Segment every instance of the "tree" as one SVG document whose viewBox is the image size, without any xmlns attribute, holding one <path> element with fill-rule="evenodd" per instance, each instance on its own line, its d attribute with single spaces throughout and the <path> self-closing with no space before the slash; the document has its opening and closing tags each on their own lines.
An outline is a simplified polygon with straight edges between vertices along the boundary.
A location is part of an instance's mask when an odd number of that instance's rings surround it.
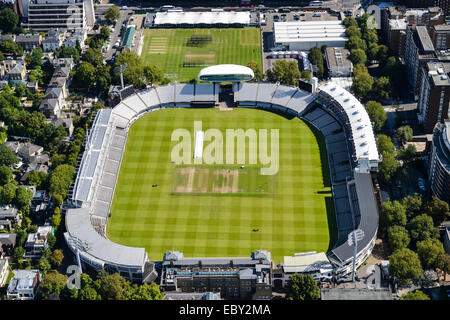
<svg viewBox="0 0 450 320">
<path fill-rule="evenodd" d="M 42 64 L 43 52 L 41 48 L 39 47 L 34 49 L 33 49 L 30 56 L 31 56 L 31 68 L 33 68 L 37 66 L 41 66 Z"/>
<path fill-rule="evenodd" d="M 407 247 L 410 241 L 409 235 L 407 230 L 404 227 L 396 225 L 395 226 L 389 227 L 388 230 L 388 242 L 392 252 L 394 252 L 397 250 L 402 249 Z"/>
<path fill-rule="evenodd" d="M 439 268 L 439 269 L 443 275 L 443 276 L 445 280 L 446 275 L 450 273 L 450 255 L 448 254 L 441 254 L 437 257 L 436 262 L 436 267 Z"/>
<path fill-rule="evenodd" d="M 164 74 L 161 69 L 160 69 L 155 65 L 148 65 L 144 67 L 144 75 L 148 82 L 155 84 L 159 83 L 163 80 L 164 76 Z"/>
<path fill-rule="evenodd" d="M 382 161 L 379 165 L 379 176 L 382 180 L 386 182 L 391 180 L 395 175 L 400 167 L 400 166 L 399 162 L 395 159 L 394 155 L 385 151 L 383 151 L 382 153 L 381 151 L 382 157 Z"/>
<path fill-rule="evenodd" d="M 141 88 L 145 86 L 145 80 L 144 69 L 141 57 L 137 53 L 129 51 L 124 51 L 118 54 L 114 62 L 114 66 L 116 67 L 127 64 L 127 69 L 123 72 L 124 82 L 128 84 L 133 84 L 137 88 Z M 119 80 L 119 74 L 115 74 L 115 78 L 118 83 Z"/>
<path fill-rule="evenodd" d="M 450 218 L 450 214 L 449 205 L 448 203 L 434 196 L 432 196 L 432 198 L 427 204 L 425 208 L 426 213 L 433 218 L 435 225 L 439 225 L 440 224 L 445 220 L 446 220 Z"/>
<path fill-rule="evenodd" d="M 40 272 L 44 275 L 48 274 L 47 273 L 51 268 L 51 266 L 47 258 L 43 256 L 39 259 L 39 263 L 38 264 Z"/>
<path fill-rule="evenodd" d="M 9 183 L 5 185 L 4 185 L 1 191 L 0 198 L 1 203 L 5 205 L 10 204 L 12 204 L 15 197 L 15 192 L 16 188 L 14 184 L 10 183 Z"/>
<path fill-rule="evenodd" d="M 51 270 L 45 275 L 43 280 L 41 281 L 38 296 L 39 299 L 44 299 L 48 298 L 51 294 L 55 294 L 59 296 L 66 286 L 68 277 L 60 273 L 55 270 Z"/>
<path fill-rule="evenodd" d="M 410 232 L 411 238 L 414 243 L 428 239 L 434 238 L 438 238 L 438 230 L 434 227 L 432 218 L 426 214 L 422 214 L 415 217 L 408 223 L 407 228 Z"/>
<path fill-rule="evenodd" d="M 430 299 L 426 294 L 419 290 L 415 290 L 414 292 L 409 292 L 405 294 L 403 294 L 400 298 L 400 300 L 430 300 Z"/>
<path fill-rule="evenodd" d="M 51 222 L 52 226 L 56 229 L 60 226 L 61 220 L 61 212 L 59 207 L 56 207 L 53 214 L 51 218 Z"/>
<path fill-rule="evenodd" d="M 114 23 L 115 20 L 119 19 L 120 15 L 120 11 L 118 7 L 114 5 L 112 6 L 106 10 L 105 15 L 105 17 L 110 24 Z"/>
<path fill-rule="evenodd" d="M 23 48 L 21 47 L 15 42 L 9 39 L 4 39 L 0 44 L 0 50 L 3 54 L 7 54 L 12 55 L 19 56 L 23 54 Z"/>
<path fill-rule="evenodd" d="M 256 61 L 252 60 L 247 65 L 254 73 L 254 80 L 258 82 L 262 81 L 264 77 L 261 67 Z"/>
<path fill-rule="evenodd" d="M 387 118 L 386 112 L 385 111 L 381 104 L 375 101 L 368 101 L 366 104 L 366 109 L 368 113 L 370 119 L 373 124 L 375 131 L 380 131 L 384 124 Z"/>
<path fill-rule="evenodd" d="M 365 64 L 367 60 L 367 57 L 365 51 L 361 49 L 352 49 L 349 58 L 353 64 Z"/>
<path fill-rule="evenodd" d="M 408 125 L 404 125 L 406 126 L 402 126 L 396 129 L 395 134 L 396 138 L 402 143 L 404 143 L 412 140 L 413 135 L 413 131 L 411 127 Z"/>
<path fill-rule="evenodd" d="M 417 254 L 409 249 L 404 248 L 394 252 L 389 258 L 390 265 L 389 266 L 389 271 L 403 283 L 408 283 L 412 279 L 417 279 L 421 277 L 423 272 L 421 264 Z"/>
<path fill-rule="evenodd" d="M 324 72 L 324 59 L 321 50 L 317 47 L 312 47 L 308 55 L 308 58 L 312 64 L 313 65 L 317 67 L 317 71 L 315 71 L 316 76 L 321 77 L 323 76 Z"/>
<path fill-rule="evenodd" d="M 428 239 L 421 241 L 417 242 L 417 252 L 421 261 L 422 265 L 425 269 L 429 269 L 435 267 L 437 259 L 439 255 L 444 254 L 444 249 L 442 243 L 437 239 Z"/>
<path fill-rule="evenodd" d="M 390 138 L 390 137 L 387 136 L 383 134 L 378 134 L 377 137 L 377 147 L 379 152 L 385 152 L 390 153 L 395 155 L 395 147 Z"/>
<path fill-rule="evenodd" d="M 346 43 L 346 48 L 349 50 L 356 49 L 360 49 L 364 51 L 367 49 L 367 45 L 365 41 L 362 39 L 356 36 L 353 36 L 349 38 L 349 39 Z"/>
<path fill-rule="evenodd" d="M 12 177 L 12 170 L 10 169 L 5 165 L 1 165 L 0 168 L 0 185 L 2 185 L 2 186 L 10 182 Z"/>
<path fill-rule="evenodd" d="M 145 283 L 141 285 L 135 284 L 126 287 L 124 294 L 124 299 L 129 300 L 161 300 L 164 298 L 164 294 L 160 290 L 159 286 L 153 282 L 150 284 Z"/>
<path fill-rule="evenodd" d="M 126 280 L 117 273 L 113 273 L 115 274 L 107 275 L 102 281 L 102 295 L 105 300 L 121 300 L 123 299 L 123 295 L 124 289 L 127 283 Z"/>
<path fill-rule="evenodd" d="M 57 249 L 52 252 L 50 260 L 53 266 L 58 267 L 60 267 L 64 258 L 64 256 L 62 250 L 58 249 Z"/>
<path fill-rule="evenodd" d="M 101 300 L 101 297 L 94 288 L 90 287 L 85 287 L 87 288 L 83 288 L 79 291 L 79 295 L 78 296 L 80 300 Z"/>
<path fill-rule="evenodd" d="M 46 189 L 46 181 L 48 177 L 48 174 L 42 171 L 32 170 L 29 174 L 26 181 L 28 185 L 31 185 L 36 186 L 37 190 L 44 189 Z"/>
<path fill-rule="evenodd" d="M 386 231 L 390 226 L 405 226 L 407 222 L 406 217 L 406 212 L 405 208 L 401 203 L 396 200 L 392 201 L 389 199 L 383 203 L 380 218 L 380 222 L 383 227 Z"/>
<path fill-rule="evenodd" d="M 109 39 L 110 35 L 110 29 L 108 27 L 104 26 L 100 29 L 100 34 L 99 34 L 101 38 L 105 41 L 107 41 Z"/>
<path fill-rule="evenodd" d="M 348 38 L 355 36 L 360 38 L 361 37 L 361 33 L 357 26 L 349 26 L 348 28 L 347 26 L 345 33 Z"/>
<path fill-rule="evenodd" d="M 27 189 L 23 186 L 20 186 L 16 188 L 14 202 L 19 209 L 23 212 L 28 213 L 29 208 L 31 201 L 33 197 L 33 193 L 31 190 Z"/>
<path fill-rule="evenodd" d="M 413 160 L 416 156 L 417 151 L 415 145 L 411 144 L 408 144 L 406 148 L 404 147 L 401 148 L 398 153 L 399 159 L 406 161 L 404 162 L 409 162 Z"/>
<path fill-rule="evenodd" d="M 303 79 L 309 82 L 310 80 L 311 82 L 311 72 L 309 70 L 305 70 L 301 72 L 301 79 Z"/>
<path fill-rule="evenodd" d="M 389 77 L 380 77 L 374 82 L 373 91 L 373 96 L 378 100 L 385 100 L 389 98 L 392 94 L 392 88 Z"/>
<path fill-rule="evenodd" d="M 355 94 L 361 98 L 365 98 L 370 91 L 371 91 L 374 81 L 373 77 L 368 73 L 362 73 L 355 75 L 355 76 L 351 89 Z"/>
<path fill-rule="evenodd" d="M 60 205 L 66 196 L 69 187 L 72 181 L 75 168 L 69 165 L 64 164 L 55 168 L 55 170 L 51 173 L 49 190 L 50 194 L 58 206 Z"/>
<path fill-rule="evenodd" d="M 282 84 L 291 85 L 296 85 L 300 76 L 300 72 L 297 64 L 295 61 L 277 60 L 273 65 L 272 69 L 267 71 L 267 77 L 269 81 L 274 82 L 280 81 Z"/>
<path fill-rule="evenodd" d="M 5 33 L 9 33 L 13 31 L 18 24 L 19 20 L 19 18 L 17 14 L 10 8 L 6 8 L 0 11 L 0 27 L 3 31 Z"/>
<path fill-rule="evenodd" d="M 377 45 L 378 41 L 378 36 L 376 30 L 372 29 L 370 29 L 368 30 L 362 34 L 362 37 L 366 42 L 368 48 L 371 44 Z"/>
<path fill-rule="evenodd" d="M 76 87 L 81 88 L 83 88 L 88 90 L 94 86 L 94 84 L 96 77 L 96 70 L 94 66 L 90 63 L 88 62 L 82 62 L 78 67 L 73 77 L 73 83 Z"/>
<path fill-rule="evenodd" d="M 17 157 L 8 147 L 3 144 L 1 144 L 0 147 L 0 165 L 5 165 L 9 167 L 13 165 L 18 163 L 18 161 Z"/>
<path fill-rule="evenodd" d="M 71 58 L 71 56 L 74 60 L 74 63 L 78 63 L 80 59 L 80 51 L 73 47 L 69 46 L 64 46 L 60 48 L 58 52 L 58 57 L 61 58 Z"/>
<path fill-rule="evenodd" d="M 311 275 L 307 274 L 292 274 L 287 284 L 287 300 L 315 300 L 319 299 L 320 294 L 320 290 L 315 279 Z"/>
<path fill-rule="evenodd" d="M 351 27 L 352 26 L 358 27 L 358 23 L 357 22 L 354 18 L 349 16 L 350 17 L 346 17 L 343 21 L 344 26 L 347 28 Z"/>
<path fill-rule="evenodd" d="M 16 263 L 21 264 L 24 256 L 25 252 L 24 248 L 21 246 L 16 246 L 14 250 L 13 257 L 13 261 Z"/>
<path fill-rule="evenodd" d="M 406 214 L 408 221 L 412 219 L 414 217 L 420 214 L 422 210 L 422 197 L 419 193 L 415 193 L 413 194 L 403 198 L 402 200 L 402 204 L 405 208 L 406 210 Z"/>
<path fill-rule="evenodd" d="M 92 48 L 88 48 L 84 54 L 83 53 L 82 59 L 83 61 L 88 62 L 93 66 L 96 68 L 97 68 L 103 65 L 103 55 L 100 49 Z"/>
</svg>

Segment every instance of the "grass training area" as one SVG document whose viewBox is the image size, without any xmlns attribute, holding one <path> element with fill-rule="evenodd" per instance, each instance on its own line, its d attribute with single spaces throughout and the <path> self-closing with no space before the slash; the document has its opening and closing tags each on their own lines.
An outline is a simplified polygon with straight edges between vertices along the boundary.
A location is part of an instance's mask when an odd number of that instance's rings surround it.
<svg viewBox="0 0 450 320">
<path fill-rule="evenodd" d="M 198 72 L 204 67 L 217 64 L 237 64 L 246 65 L 253 60 L 261 65 L 261 44 L 259 28 L 249 27 L 244 28 L 203 28 L 185 29 L 181 28 L 165 29 L 148 28 L 144 30 L 144 44 L 141 55 L 143 59 L 144 63 L 155 65 L 162 69 L 166 77 L 172 80 L 185 81 L 189 81 L 197 77 Z"/>
<path fill-rule="evenodd" d="M 234 109 L 230 112 L 217 109 L 166 109 L 149 113 L 134 122 L 130 129 L 117 183 L 107 228 L 107 235 L 113 242 L 134 247 L 145 247 L 151 260 L 160 261 L 167 250 L 182 251 L 186 257 L 228 257 L 249 256 L 252 251 L 259 249 L 270 250 L 275 263 L 282 262 L 283 256 L 306 251 L 326 251 L 334 245 L 335 231 L 335 217 L 327 163 L 322 138 L 299 118 L 288 119 L 273 113 L 252 109 Z M 267 129 L 268 141 L 270 142 L 271 129 L 279 129 L 279 169 L 276 175 L 260 175 L 260 163 L 250 165 L 180 164 L 172 162 L 171 151 L 178 141 L 171 141 L 174 129 L 184 128 L 189 131 L 194 146 L 194 121 L 201 121 L 204 132 L 210 128 L 219 129 L 225 138 L 226 129 Z M 205 142 L 204 151 L 211 142 Z M 249 143 L 245 142 L 248 156 Z"/>
</svg>

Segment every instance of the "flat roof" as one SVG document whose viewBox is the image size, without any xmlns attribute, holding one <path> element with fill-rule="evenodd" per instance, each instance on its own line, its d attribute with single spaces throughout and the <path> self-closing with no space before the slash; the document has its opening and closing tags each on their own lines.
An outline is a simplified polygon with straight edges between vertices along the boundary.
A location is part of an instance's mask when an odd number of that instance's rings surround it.
<svg viewBox="0 0 450 320">
<path fill-rule="evenodd" d="M 248 12 L 159 12 L 155 14 L 154 25 L 162 25 L 171 24 L 175 25 L 180 24 L 187 24 L 191 25 L 198 24 L 241 24 L 246 25 L 250 24 L 251 18 L 251 14 Z"/>
<path fill-rule="evenodd" d="M 293 22 L 275 22 L 274 27 L 275 43 L 298 42 L 308 42 L 313 41 L 317 42 L 324 41 L 347 41 L 348 39 L 345 33 L 345 27 L 341 21 L 297 21 Z"/>
<path fill-rule="evenodd" d="M 292 256 L 284 256 L 284 261 L 283 265 L 288 267 L 299 266 L 307 266 L 313 264 L 327 262 L 328 264 L 329 260 L 324 252 L 315 253 L 317 252 L 312 252 L 310 253 L 300 254 Z"/>
<path fill-rule="evenodd" d="M 350 52 L 347 49 L 338 47 L 327 47 L 326 50 L 326 58 L 330 67 L 342 67 L 346 66 L 351 67 L 353 63 L 349 60 L 349 56 Z"/>
</svg>

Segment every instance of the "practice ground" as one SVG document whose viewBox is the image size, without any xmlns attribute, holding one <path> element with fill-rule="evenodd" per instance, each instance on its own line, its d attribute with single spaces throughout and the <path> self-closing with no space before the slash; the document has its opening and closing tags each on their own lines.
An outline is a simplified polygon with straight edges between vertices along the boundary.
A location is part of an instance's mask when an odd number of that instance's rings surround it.
<svg viewBox="0 0 450 320">
<path fill-rule="evenodd" d="M 270 251 L 275 262 L 281 262 L 283 256 L 306 251 L 327 251 L 335 240 L 335 219 L 325 153 L 320 151 L 322 147 L 322 137 L 317 140 L 314 132 L 299 118 L 287 119 L 279 115 L 259 110 L 241 109 L 226 112 L 215 109 L 168 109 L 150 113 L 137 120 L 130 129 L 111 209 L 112 215 L 108 222 L 107 235 L 112 241 L 128 246 L 145 247 L 151 260 L 161 261 L 165 251 L 172 250 L 182 251 L 186 257 L 249 256 L 255 249 L 265 249 Z M 279 170 L 277 174 L 269 177 L 260 175 L 259 165 L 245 165 L 243 169 L 238 165 L 181 165 L 171 161 L 171 150 L 178 142 L 171 142 L 173 129 L 184 128 L 190 131 L 193 145 L 194 141 L 193 122 L 202 120 L 203 132 L 212 127 L 218 129 L 225 135 L 226 129 L 279 129 Z M 205 141 L 204 148 L 210 143 Z"/>
<path fill-rule="evenodd" d="M 199 71 L 206 66 L 218 64 L 237 64 L 246 65 L 253 60 L 261 65 L 261 46 L 259 28 L 248 27 L 244 28 L 213 28 L 209 29 L 205 28 L 191 29 L 176 28 L 172 29 L 144 29 L 144 45 L 141 55 L 146 64 L 154 64 L 161 68 L 167 77 L 174 80 L 185 81 L 196 79 Z M 204 39 L 209 36 L 211 40 L 204 43 L 193 43 L 196 37 Z M 195 66 L 187 66 L 189 64 Z"/>
</svg>

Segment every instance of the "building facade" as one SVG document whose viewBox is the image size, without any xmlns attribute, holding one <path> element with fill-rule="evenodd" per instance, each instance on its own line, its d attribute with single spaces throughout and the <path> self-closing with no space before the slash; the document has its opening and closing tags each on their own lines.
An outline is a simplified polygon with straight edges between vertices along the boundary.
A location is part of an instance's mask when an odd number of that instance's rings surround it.
<svg viewBox="0 0 450 320">
<path fill-rule="evenodd" d="M 221 297 L 263 300 L 271 300 L 271 253 L 264 250 L 257 250 L 252 253 L 250 258 L 185 258 L 181 252 L 173 251 L 166 252 L 162 263 L 161 286 L 165 291 L 186 292 L 220 292 Z"/>
<path fill-rule="evenodd" d="M 15 275 L 11 280 L 7 288 L 7 295 L 8 299 L 17 300 L 34 300 L 36 296 L 39 287 L 40 279 L 40 274 L 39 270 L 18 270 Z"/>
<path fill-rule="evenodd" d="M 45 32 L 53 28 L 64 28 L 69 30 L 73 30 L 77 28 L 88 28 L 93 26 L 95 21 L 93 4 L 91 0 L 30 0 L 27 9 L 26 22 L 22 23 L 22 27 L 32 29 L 36 31 L 43 31 Z"/>
<path fill-rule="evenodd" d="M 450 201 L 450 121 L 445 121 L 444 124 L 438 124 L 434 132 L 430 160 L 429 175 L 432 194 L 440 199 L 449 203 Z"/>
<path fill-rule="evenodd" d="M 328 71 L 329 69 L 329 77 L 351 77 L 353 70 L 353 65 L 349 58 L 350 53 L 347 49 L 343 48 L 335 47 L 327 47 L 326 50 L 325 55 Z"/>
<path fill-rule="evenodd" d="M 425 26 L 413 26 L 411 25 L 407 27 L 406 38 L 405 53 L 404 57 L 407 70 L 408 82 L 411 87 L 416 101 L 418 97 L 422 74 L 421 69 L 427 62 L 437 60 L 437 58 L 433 44 Z"/>
<path fill-rule="evenodd" d="M 426 132 L 431 133 L 437 122 L 442 122 L 448 118 L 450 91 L 450 62 L 444 62 L 436 61 L 434 62 L 427 62 L 421 70 L 421 82 L 419 96 L 418 109 L 419 113 L 418 117 L 420 122 L 424 125 Z"/>
<path fill-rule="evenodd" d="M 431 38 L 433 42 L 433 44 L 436 50 L 446 50 L 450 48 L 450 25 L 446 24 L 440 24 L 442 25 L 437 25 L 432 27 L 430 33 Z"/>
</svg>

